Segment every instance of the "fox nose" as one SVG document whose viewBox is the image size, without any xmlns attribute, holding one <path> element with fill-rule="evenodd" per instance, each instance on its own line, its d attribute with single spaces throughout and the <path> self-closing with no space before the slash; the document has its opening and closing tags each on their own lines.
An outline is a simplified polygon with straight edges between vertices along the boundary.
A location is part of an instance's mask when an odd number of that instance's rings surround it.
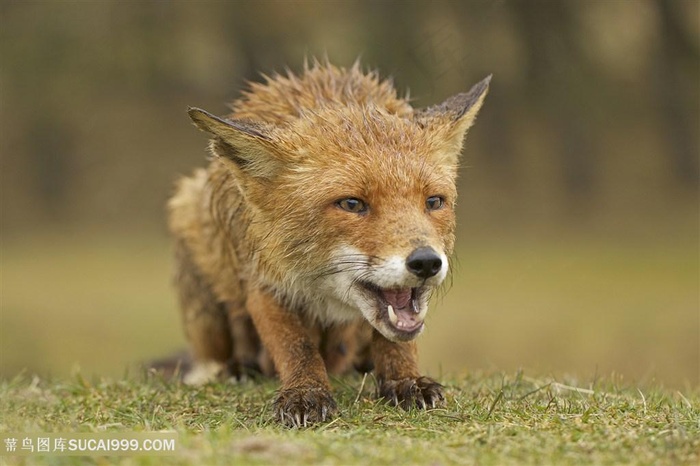
<svg viewBox="0 0 700 466">
<path fill-rule="evenodd" d="M 415 275 L 423 279 L 427 279 L 436 275 L 440 270 L 442 266 L 442 260 L 435 250 L 429 247 L 423 247 L 415 249 L 406 260 L 406 266 L 409 271 Z"/>
</svg>

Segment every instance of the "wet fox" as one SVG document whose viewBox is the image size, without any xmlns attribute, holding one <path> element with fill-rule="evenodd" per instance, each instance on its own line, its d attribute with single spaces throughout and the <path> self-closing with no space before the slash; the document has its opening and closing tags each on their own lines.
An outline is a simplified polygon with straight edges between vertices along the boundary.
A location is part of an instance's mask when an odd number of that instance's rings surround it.
<svg viewBox="0 0 700 466">
<path fill-rule="evenodd" d="M 471 127 L 488 91 L 490 76 L 464 92 L 426 109 L 414 109 L 405 98 L 399 97 L 390 80 L 382 80 L 375 71 L 364 72 L 358 63 L 347 69 L 316 61 L 297 76 L 290 72 L 255 83 L 232 105 L 232 112 L 224 119 L 197 108 L 189 108 L 189 116 L 199 129 L 209 134 L 211 158 L 208 167 L 180 180 L 169 204 L 169 226 L 176 240 L 176 281 L 186 335 L 194 361 L 184 378 L 187 383 L 202 383 L 224 375 L 239 375 L 249 370 L 280 376 L 281 384 L 272 406 L 277 420 L 292 427 L 330 420 L 337 410 L 327 375 L 355 369 L 375 371 L 380 396 L 401 407 L 432 408 L 445 402 L 442 385 L 418 372 L 416 338 L 423 330 L 430 295 L 445 279 L 454 242 L 457 167 L 465 133 Z"/>
</svg>

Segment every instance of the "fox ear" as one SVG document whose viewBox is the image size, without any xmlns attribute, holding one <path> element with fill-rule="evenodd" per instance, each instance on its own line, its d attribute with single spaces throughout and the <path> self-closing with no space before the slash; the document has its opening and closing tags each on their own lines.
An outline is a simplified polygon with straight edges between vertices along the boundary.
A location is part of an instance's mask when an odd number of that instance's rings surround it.
<svg viewBox="0 0 700 466">
<path fill-rule="evenodd" d="M 470 89 L 467 93 L 460 93 L 449 98 L 442 103 L 424 109 L 418 110 L 415 119 L 418 124 L 427 129 L 437 128 L 445 144 L 444 150 L 456 157 L 461 152 L 463 140 L 467 131 L 474 123 L 477 115 L 489 90 L 489 86 L 492 75 L 489 75 Z"/>
<path fill-rule="evenodd" d="M 236 120 L 229 120 L 220 118 L 198 108 L 189 107 L 188 113 L 197 128 L 214 136 L 210 144 L 212 154 L 225 162 L 237 173 L 245 173 L 255 177 L 268 178 L 273 175 L 278 164 L 273 141 L 269 134 L 272 131 L 270 127 L 255 123 Z"/>
</svg>

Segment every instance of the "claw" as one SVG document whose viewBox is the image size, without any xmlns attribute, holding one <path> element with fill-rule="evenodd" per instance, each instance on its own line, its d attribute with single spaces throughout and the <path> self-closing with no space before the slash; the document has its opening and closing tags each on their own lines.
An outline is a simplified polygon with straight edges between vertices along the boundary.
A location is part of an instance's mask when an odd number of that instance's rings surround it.
<svg viewBox="0 0 700 466">
<path fill-rule="evenodd" d="M 395 406 L 399 406 L 407 410 L 413 407 L 424 410 L 433 409 L 441 405 L 445 399 L 442 392 L 443 388 L 440 384 L 427 377 L 422 377 L 417 379 L 408 378 L 404 379 L 384 381 L 381 385 L 379 391 L 379 395 L 386 400 L 388 404 Z"/>
<path fill-rule="evenodd" d="M 317 422 L 324 421 L 332 417 L 335 409 L 335 404 L 330 394 L 325 390 L 311 390 L 307 391 L 294 389 L 280 391 L 274 402 L 275 408 L 274 412 L 280 422 L 288 427 L 297 428 L 305 428 L 311 426 Z"/>
</svg>

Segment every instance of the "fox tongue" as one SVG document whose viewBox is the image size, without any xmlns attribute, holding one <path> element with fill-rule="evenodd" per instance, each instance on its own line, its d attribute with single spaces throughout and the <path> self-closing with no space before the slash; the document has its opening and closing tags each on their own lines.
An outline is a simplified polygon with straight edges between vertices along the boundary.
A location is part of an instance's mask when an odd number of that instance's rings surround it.
<svg viewBox="0 0 700 466">
<path fill-rule="evenodd" d="M 410 288 L 404 288 L 406 289 L 392 290 L 382 290 L 383 297 L 387 302 L 390 305 L 396 310 L 402 310 L 407 307 L 410 301 L 412 296 L 412 292 Z"/>
<path fill-rule="evenodd" d="M 386 310 L 388 319 L 394 327 L 400 331 L 411 332 L 418 330 L 423 325 L 423 321 L 427 312 L 427 306 L 420 313 L 415 304 L 411 305 L 413 294 L 410 288 L 395 290 L 382 290 L 382 295 L 387 304 Z"/>
</svg>

